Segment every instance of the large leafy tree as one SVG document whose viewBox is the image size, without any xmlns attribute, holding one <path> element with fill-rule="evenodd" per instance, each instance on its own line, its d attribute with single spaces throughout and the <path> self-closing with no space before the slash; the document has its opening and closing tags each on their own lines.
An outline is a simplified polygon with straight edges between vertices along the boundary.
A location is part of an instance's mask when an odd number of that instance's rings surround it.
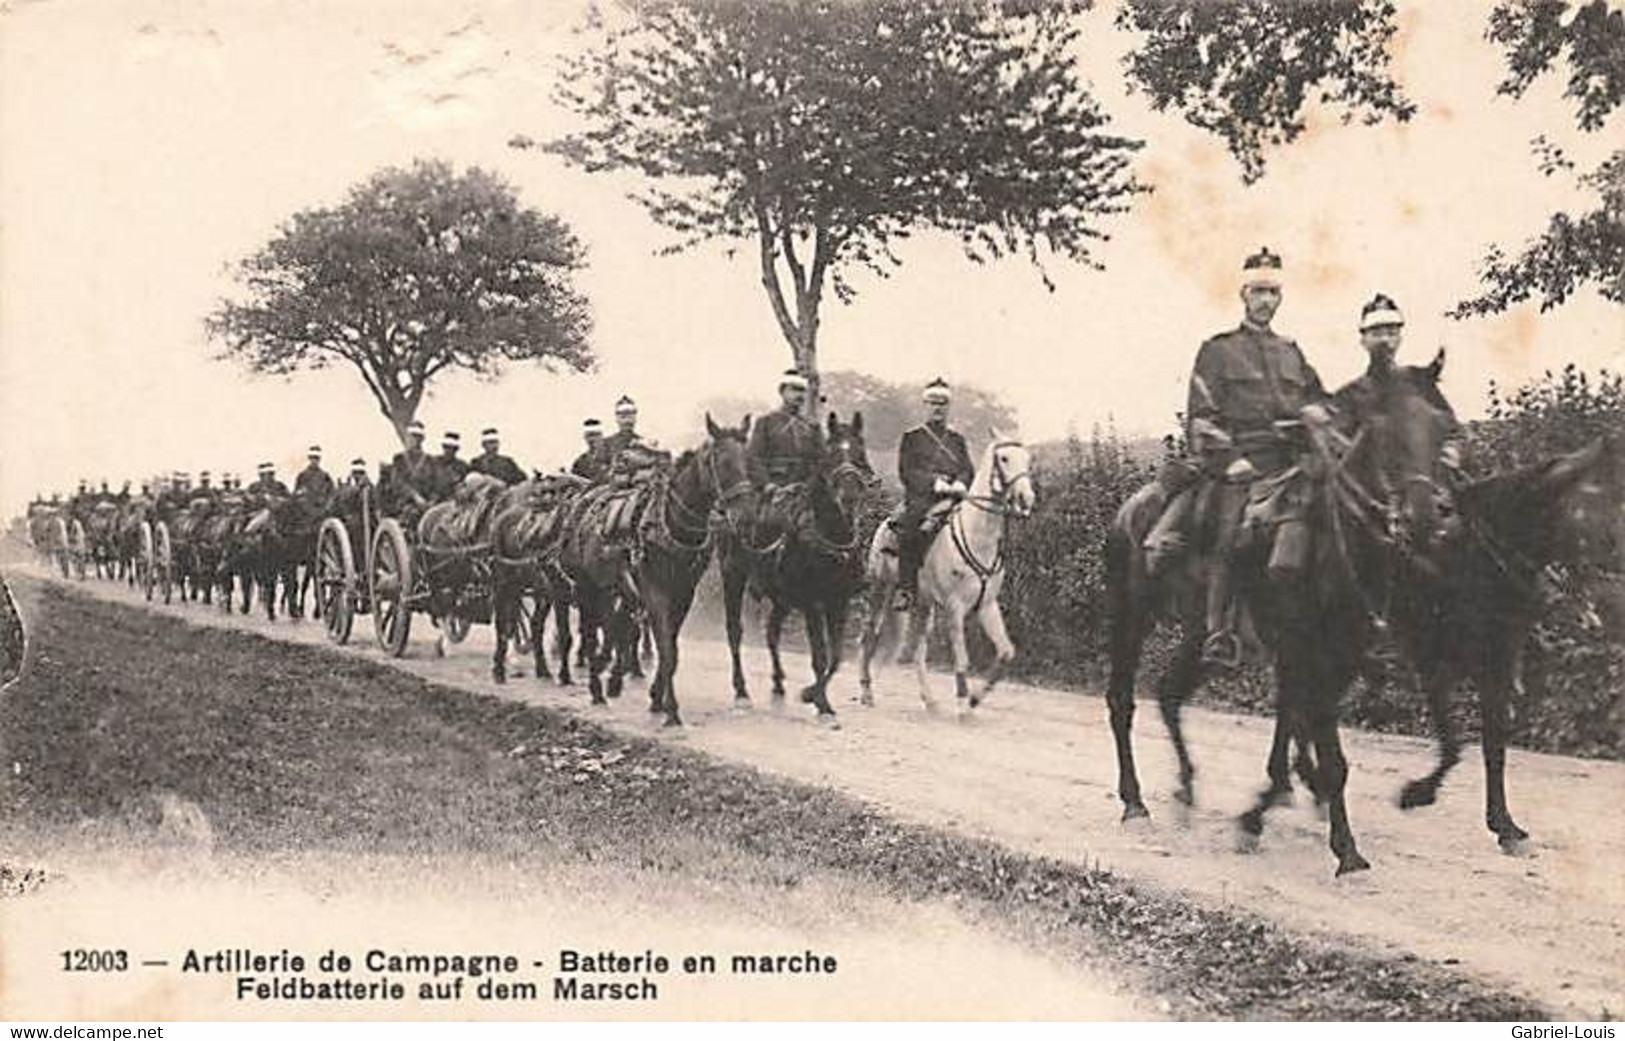
<svg viewBox="0 0 1625 1041">
<path fill-rule="evenodd" d="M 1051 254 L 1090 264 L 1101 218 L 1121 210 L 1137 187 L 1127 166 L 1139 142 L 1111 134 L 1069 51 L 1079 33 L 1072 3 L 997 3 L 986 0 L 627 0 L 621 24 L 594 23 L 595 43 L 566 66 L 558 98 L 582 119 L 583 128 L 545 146 L 589 171 L 628 170 L 644 175 L 654 187 L 637 196 L 654 219 L 677 234 L 673 251 L 716 239 L 752 243 L 765 294 L 795 364 L 817 384 L 820 314 L 829 289 L 845 302 L 853 297 L 853 271 L 865 269 L 886 277 L 900 262 L 894 247 L 915 232 L 937 230 L 956 235 L 974 261 L 1021 253 L 1040 265 Z"/>
<path fill-rule="evenodd" d="M 417 161 L 409 169 L 386 168 L 352 189 L 343 204 L 295 213 L 266 245 L 234 267 L 242 291 L 238 299 L 222 301 L 206 323 L 210 334 L 223 344 L 222 356 L 241 361 L 258 373 L 286 374 L 345 362 L 356 369 L 401 438 L 432 381 L 449 368 L 494 377 L 507 362 L 531 361 L 583 371 L 592 366 L 590 311 L 571 279 L 584 264 L 583 248 L 561 219 L 521 206 L 511 187 L 477 167 L 459 174 L 442 162 Z"/>
<path fill-rule="evenodd" d="M 1585 136 L 1619 131 L 1618 110 L 1625 93 L 1625 12 L 1602 0 L 1574 4 L 1566 0 L 1504 0 L 1493 10 L 1487 36 L 1502 46 L 1508 70 L 1498 92 L 1517 99 L 1549 73 L 1565 76 L 1564 96 L 1574 103 L 1576 129 Z M 1498 246 L 1490 250 L 1480 270 L 1485 291 L 1455 308 L 1454 317 L 1496 313 L 1535 297 L 1544 311 L 1561 304 L 1583 285 L 1591 284 L 1608 300 L 1625 304 L 1625 149 L 1616 149 L 1593 170 L 1577 176 L 1578 185 L 1596 200 L 1594 208 L 1578 214 L 1561 212 L 1551 216 L 1544 231 L 1527 242 L 1514 257 Z M 1573 175 L 1576 163 L 1545 134 L 1532 144 L 1548 176 Z"/>
<path fill-rule="evenodd" d="M 1339 112 L 1344 123 L 1358 119 L 1369 126 L 1389 118 L 1406 122 L 1416 110 L 1389 74 L 1388 44 L 1396 32 L 1394 4 L 1386 0 L 1125 0 L 1117 15 L 1117 26 L 1141 36 L 1124 60 L 1130 86 L 1145 93 L 1155 110 L 1181 112 L 1188 123 L 1223 139 L 1249 184 L 1264 176 L 1268 150 L 1294 141 L 1306 130 L 1309 111 L 1317 104 Z"/>
</svg>

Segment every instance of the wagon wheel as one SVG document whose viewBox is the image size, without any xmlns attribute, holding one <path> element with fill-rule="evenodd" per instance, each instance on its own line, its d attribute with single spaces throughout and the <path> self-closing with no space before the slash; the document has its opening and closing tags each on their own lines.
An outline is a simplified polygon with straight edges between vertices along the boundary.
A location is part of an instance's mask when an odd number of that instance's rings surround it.
<svg viewBox="0 0 1625 1041">
<path fill-rule="evenodd" d="M 515 629 L 510 635 L 515 651 L 522 656 L 532 653 L 531 632 L 532 620 L 536 610 L 536 599 L 534 595 L 526 593 L 520 597 L 515 622 Z"/>
<path fill-rule="evenodd" d="M 71 558 L 68 527 L 64 518 L 59 517 L 52 520 L 52 536 L 51 540 L 53 555 L 64 579 L 71 578 Z"/>
<path fill-rule="evenodd" d="M 142 521 L 140 528 L 140 549 L 135 563 L 138 583 L 142 587 L 146 601 L 152 601 L 156 577 L 156 548 L 153 528 L 150 522 Z"/>
<path fill-rule="evenodd" d="M 154 567 L 165 605 L 171 603 L 174 584 L 174 565 L 172 541 L 167 523 L 160 520 L 156 527 Z"/>
<path fill-rule="evenodd" d="M 411 626 L 411 612 L 409 597 L 413 589 L 412 561 L 404 530 L 395 518 L 386 518 L 380 525 L 373 547 L 371 572 L 373 596 L 372 603 L 374 622 L 380 646 L 393 657 L 399 657 L 405 653 Z"/>
<path fill-rule="evenodd" d="M 326 518 L 318 531 L 316 553 L 316 591 L 318 608 L 321 612 L 329 639 L 336 644 L 344 645 L 350 638 L 354 617 L 356 574 L 349 533 L 339 518 Z"/>
<path fill-rule="evenodd" d="M 74 577 L 78 580 L 84 580 L 86 576 L 86 566 L 89 549 L 87 535 L 83 524 L 80 520 L 74 519 L 70 533 L 70 554 L 73 564 Z"/>
</svg>

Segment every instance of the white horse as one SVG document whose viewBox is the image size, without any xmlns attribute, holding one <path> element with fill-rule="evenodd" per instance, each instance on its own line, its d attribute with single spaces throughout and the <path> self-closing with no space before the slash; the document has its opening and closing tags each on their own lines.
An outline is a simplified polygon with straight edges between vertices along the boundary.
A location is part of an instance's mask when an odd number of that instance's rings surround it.
<svg viewBox="0 0 1625 1041">
<path fill-rule="evenodd" d="M 925 660 L 932 627 L 939 610 L 948 617 L 959 711 L 963 714 L 990 694 L 1014 654 L 998 601 L 1004 575 L 1003 541 L 1009 518 L 1029 516 L 1036 502 L 1029 451 L 1022 442 L 992 430 L 992 441 L 984 452 L 967 495 L 950 509 L 945 522 L 927 551 L 919 575 L 919 609 L 924 611 L 914 655 L 921 700 L 929 711 L 937 710 L 928 686 Z M 873 705 L 871 662 L 880 643 L 898 578 L 897 537 L 890 524 L 882 524 L 874 535 L 867 562 L 871 609 L 863 636 L 860 668 L 861 704 Z M 969 694 L 965 619 L 974 613 L 998 654 L 982 692 Z M 898 644 L 907 647 L 910 625 L 907 617 Z"/>
</svg>

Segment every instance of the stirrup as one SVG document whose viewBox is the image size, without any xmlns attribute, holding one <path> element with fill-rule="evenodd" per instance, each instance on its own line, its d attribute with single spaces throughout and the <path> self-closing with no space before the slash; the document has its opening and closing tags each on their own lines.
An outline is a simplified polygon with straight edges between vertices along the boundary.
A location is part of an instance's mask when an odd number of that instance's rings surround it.
<svg viewBox="0 0 1625 1041">
<path fill-rule="evenodd" d="M 1228 630 L 1220 630 L 1209 635 L 1203 644 L 1201 656 L 1204 664 L 1226 670 L 1234 670 L 1240 668 L 1242 661 L 1242 650 L 1240 641 L 1234 633 Z"/>
</svg>

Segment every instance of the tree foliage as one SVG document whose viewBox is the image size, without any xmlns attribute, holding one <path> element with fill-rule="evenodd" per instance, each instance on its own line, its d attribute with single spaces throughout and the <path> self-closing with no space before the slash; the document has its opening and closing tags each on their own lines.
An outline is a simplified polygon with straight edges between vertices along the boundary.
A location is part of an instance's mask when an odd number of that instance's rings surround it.
<svg viewBox="0 0 1625 1041">
<path fill-rule="evenodd" d="M 856 269 L 885 276 L 899 264 L 896 245 L 928 228 L 955 234 L 973 261 L 1021 253 L 1040 263 L 1045 252 L 1090 264 L 1100 218 L 1121 211 L 1137 188 L 1127 167 L 1138 142 L 1106 132 L 1107 119 L 1085 86 L 1069 50 L 1079 35 L 1074 4 L 998 3 L 974 0 L 630 0 L 628 24 L 597 28 L 598 43 L 568 64 L 558 97 L 586 126 L 546 146 L 587 171 L 635 170 L 654 186 L 636 197 L 656 221 L 679 235 L 673 251 L 716 239 L 753 241 L 764 290 L 796 363 L 816 378 L 819 313 L 827 286 L 850 301 Z"/>
<path fill-rule="evenodd" d="M 492 377 L 509 361 L 538 361 L 584 371 L 592 365 L 589 304 L 572 286 L 572 277 L 584 264 L 584 249 L 561 219 L 521 206 L 510 186 L 476 167 L 458 175 L 445 163 L 418 161 L 410 169 L 386 168 L 352 189 L 342 205 L 297 212 L 263 248 L 234 266 L 242 298 L 222 301 L 206 323 L 211 335 L 223 343 L 222 357 L 237 359 L 257 372 L 282 375 L 344 362 L 355 367 L 398 433 L 404 433 L 432 379 L 449 368 Z"/>
<path fill-rule="evenodd" d="M 1116 17 L 1118 27 L 1143 34 L 1143 42 L 1124 58 L 1131 87 L 1144 91 L 1156 111 L 1177 110 L 1192 125 L 1222 138 L 1241 167 L 1244 182 L 1252 183 L 1264 175 L 1267 150 L 1296 140 L 1307 127 L 1307 113 L 1312 102 L 1340 109 L 1344 123 L 1357 119 L 1370 126 L 1388 118 L 1406 122 L 1416 110 L 1389 74 L 1388 45 L 1396 30 L 1394 4 L 1379 0 L 1126 0 Z"/>
<path fill-rule="evenodd" d="M 1528 299 L 1537 298 L 1543 311 L 1561 304 L 1583 285 L 1592 284 L 1605 299 L 1625 304 L 1625 149 L 1618 149 L 1591 172 L 1578 177 L 1579 185 L 1598 200 L 1595 208 L 1577 215 L 1563 212 L 1552 215 L 1544 232 L 1527 242 L 1515 257 L 1499 247 L 1491 247 L 1479 271 L 1484 293 L 1459 305 L 1452 313 L 1455 318 L 1497 313 Z M 1625 95 L 1625 11 L 1611 10 L 1607 0 L 1592 0 L 1575 5 L 1566 0 L 1502 0 L 1492 12 L 1487 37 L 1502 47 L 1509 72 L 1498 88 L 1501 94 L 1520 99 L 1535 81 L 1566 68 L 1565 96 L 1574 102 L 1577 129 L 1588 134 L 1607 128 Z M 1570 172 L 1575 164 L 1543 134 L 1532 145 L 1547 176 Z"/>
</svg>

